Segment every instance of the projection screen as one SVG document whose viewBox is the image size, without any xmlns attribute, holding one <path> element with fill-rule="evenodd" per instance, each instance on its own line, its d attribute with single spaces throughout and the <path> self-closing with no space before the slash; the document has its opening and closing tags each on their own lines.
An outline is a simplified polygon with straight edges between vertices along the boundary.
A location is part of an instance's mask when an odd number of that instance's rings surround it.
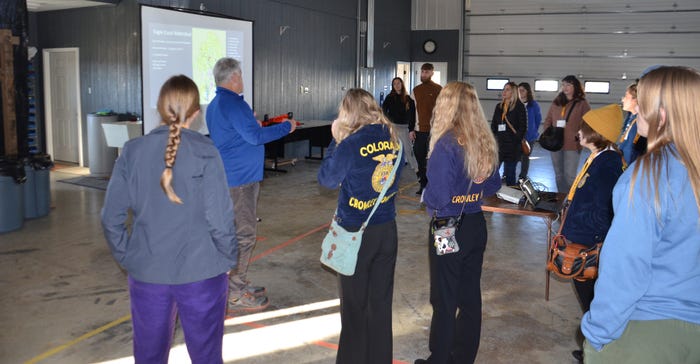
<svg viewBox="0 0 700 364">
<path fill-rule="evenodd" d="M 193 79 L 199 88 L 202 110 L 198 119 L 191 128 L 204 134 L 208 134 L 204 120 L 206 107 L 215 95 L 215 85 L 212 73 L 213 66 L 217 60 L 223 57 L 233 57 L 241 62 L 244 84 L 244 99 L 253 107 L 253 37 L 253 22 L 204 13 L 197 13 L 184 10 L 155 7 L 141 5 L 142 97 L 144 134 L 159 126 L 160 121 L 156 105 L 160 88 L 167 79 L 174 75 L 183 74 Z"/>
</svg>

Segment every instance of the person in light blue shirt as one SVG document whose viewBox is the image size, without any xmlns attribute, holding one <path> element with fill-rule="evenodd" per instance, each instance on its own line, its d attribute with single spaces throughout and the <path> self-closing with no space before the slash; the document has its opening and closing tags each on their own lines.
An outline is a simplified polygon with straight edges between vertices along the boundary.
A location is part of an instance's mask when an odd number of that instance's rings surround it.
<svg viewBox="0 0 700 364">
<path fill-rule="evenodd" d="M 264 144 L 282 138 L 296 129 L 296 121 L 291 119 L 273 126 L 263 127 L 256 119 L 252 110 L 242 96 L 244 88 L 240 62 L 232 58 L 222 58 L 215 64 L 213 72 L 216 84 L 216 95 L 207 108 L 206 121 L 210 136 L 220 153 L 223 160 L 231 198 L 233 202 L 236 233 L 239 246 L 238 268 L 229 276 L 229 296 L 228 315 L 236 315 L 261 311 L 270 304 L 264 287 L 252 285 L 247 276 L 248 268 L 256 242 L 257 206 L 259 191 L 259 182 L 263 179 L 264 161 Z"/>
<path fill-rule="evenodd" d="M 584 363 L 700 363 L 700 201 L 700 145 L 696 142 L 700 137 L 700 106 L 700 72 L 684 67 L 658 67 L 641 78 L 638 85 L 638 133 L 648 138 L 648 152 L 637 159 L 618 180 L 613 193 L 614 218 L 601 252 L 599 274 L 595 287 L 595 295 L 589 311 L 582 318 L 581 328 L 586 338 L 584 349 Z"/>
</svg>

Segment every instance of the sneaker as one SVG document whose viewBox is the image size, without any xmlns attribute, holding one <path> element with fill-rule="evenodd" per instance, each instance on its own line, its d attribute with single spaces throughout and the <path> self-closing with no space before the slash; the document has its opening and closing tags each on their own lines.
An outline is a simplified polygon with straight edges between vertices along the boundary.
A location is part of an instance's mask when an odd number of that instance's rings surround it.
<svg viewBox="0 0 700 364">
<path fill-rule="evenodd" d="M 253 313 L 259 312 L 265 309 L 269 306 L 269 299 L 265 296 L 260 297 L 256 297 L 246 292 L 239 299 L 228 302 L 227 315 L 230 316 L 234 316 Z"/>
<path fill-rule="evenodd" d="M 265 287 L 259 286 L 252 286 L 250 285 L 245 288 L 245 291 L 255 297 L 261 297 L 266 296 L 266 291 Z"/>
<path fill-rule="evenodd" d="M 583 357 L 583 351 L 581 350 L 574 350 L 573 352 L 572 350 L 572 355 L 579 363 L 583 363 L 584 362 Z"/>
</svg>

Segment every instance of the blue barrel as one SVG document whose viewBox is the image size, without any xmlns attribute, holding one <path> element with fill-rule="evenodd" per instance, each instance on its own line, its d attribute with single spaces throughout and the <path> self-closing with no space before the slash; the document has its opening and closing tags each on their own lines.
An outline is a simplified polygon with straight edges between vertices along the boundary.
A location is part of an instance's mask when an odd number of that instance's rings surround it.
<svg viewBox="0 0 700 364">
<path fill-rule="evenodd" d="M 23 186 L 26 179 L 25 172 L 21 162 L 18 159 L 0 158 L 0 233 L 8 232 L 22 227 L 24 218 L 23 190 Z"/>
<path fill-rule="evenodd" d="M 24 168 L 26 176 L 26 182 L 24 186 L 24 218 L 28 219 L 42 217 L 48 215 L 50 207 L 50 169 L 53 165 L 49 154 L 36 154 L 24 159 Z"/>
</svg>

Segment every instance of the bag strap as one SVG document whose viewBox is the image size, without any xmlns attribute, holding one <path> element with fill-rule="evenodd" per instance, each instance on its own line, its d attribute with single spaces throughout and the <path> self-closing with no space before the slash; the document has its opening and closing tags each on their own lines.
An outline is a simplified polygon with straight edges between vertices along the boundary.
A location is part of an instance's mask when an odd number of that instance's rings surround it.
<svg viewBox="0 0 700 364">
<path fill-rule="evenodd" d="M 575 99 L 571 107 L 567 113 L 565 120 L 568 122 L 569 117 L 576 105 L 579 100 L 580 99 Z"/>
<path fill-rule="evenodd" d="M 512 125 L 509 121 L 506 115 L 505 120 L 505 121 L 513 133 L 517 135 L 517 133 L 513 126 Z"/>
<path fill-rule="evenodd" d="M 372 210 L 367 218 L 361 226 L 360 230 L 363 230 L 366 226 L 376 210 L 381 203 L 382 200 L 388 190 L 389 186 L 393 184 L 396 173 L 401 164 L 401 159 L 403 150 L 403 146 L 401 140 L 399 140 L 399 150 L 397 158 L 391 173 L 389 177 L 383 187 Z"/>
<path fill-rule="evenodd" d="M 462 207 L 460 211 L 459 218 L 457 223 L 456 225 L 458 228 L 461 222 L 461 217 L 467 202 L 467 196 L 469 195 L 471 188 L 473 184 L 473 180 L 470 179 L 470 182 L 465 196 L 465 200 L 462 205 Z M 437 208 L 433 213 L 433 217 L 436 218 L 437 216 Z M 483 190 L 482 193 L 483 195 Z"/>
</svg>

